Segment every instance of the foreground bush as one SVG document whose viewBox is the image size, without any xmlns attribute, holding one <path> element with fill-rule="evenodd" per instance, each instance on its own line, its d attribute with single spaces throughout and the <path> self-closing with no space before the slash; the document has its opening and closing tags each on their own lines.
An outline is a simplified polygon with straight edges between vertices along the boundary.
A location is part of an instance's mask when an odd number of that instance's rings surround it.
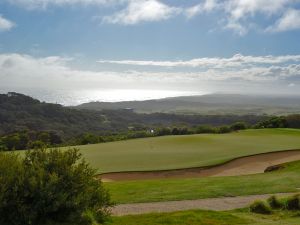
<svg viewBox="0 0 300 225">
<path fill-rule="evenodd" d="M 72 149 L 65 152 L 54 149 L 48 151 L 44 150 L 27 151 L 25 158 L 21 158 L 14 154 L 8 154 L 0 153 L 0 225 L 34 225 L 59 224 L 86 225 L 94 223 L 101 223 L 107 219 L 109 215 L 109 208 L 111 204 L 109 196 L 107 192 L 103 187 L 101 181 L 94 179 L 95 172 L 81 157 L 77 149 Z"/>
<path fill-rule="evenodd" d="M 250 205 L 250 211 L 254 213 L 265 214 L 271 214 L 271 212 L 272 212 L 270 207 L 263 201 L 256 201 Z"/>
</svg>

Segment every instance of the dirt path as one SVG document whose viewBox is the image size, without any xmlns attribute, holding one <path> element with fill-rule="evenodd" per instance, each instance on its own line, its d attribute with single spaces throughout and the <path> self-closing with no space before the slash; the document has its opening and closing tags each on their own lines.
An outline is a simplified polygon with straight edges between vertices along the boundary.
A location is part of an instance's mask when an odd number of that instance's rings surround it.
<svg viewBox="0 0 300 225">
<path fill-rule="evenodd" d="M 112 211 L 113 215 L 117 216 L 130 215 L 134 215 L 150 213 L 159 212 L 170 212 L 188 210 L 198 209 L 209 210 L 221 211 L 230 210 L 241 208 L 249 206 L 251 203 L 257 200 L 263 200 L 269 197 L 274 194 L 266 194 L 264 195 L 259 195 L 243 196 L 235 197 L 215 198 L 196 200 L 173 201 L 165 202 L 147 203 L 125 204 L 117 205 Z M 288 193 L 290 194 L 284 193 L 280 193 L 275 196 L 289 196 L 294 194 Z"/>
<path fill-rule="evenodd" d="M 243 157 L 229 161 L 229 162 L 218 166 L 197 168 L 183 169 L 163 171 L 137 172 L 124 172 L 110 173 L 99 175 L 105 182 L 132 180 L 161 179 L 170 178 L 189 178 L 198 177 L 221 176 L 232 176 L 254 174 L 259 173 L 263 173 L 267 167 L 293 161 L 300 160 L 300 150 L 291 150 L 289 151 L 275 152 Z"/>
</svg>

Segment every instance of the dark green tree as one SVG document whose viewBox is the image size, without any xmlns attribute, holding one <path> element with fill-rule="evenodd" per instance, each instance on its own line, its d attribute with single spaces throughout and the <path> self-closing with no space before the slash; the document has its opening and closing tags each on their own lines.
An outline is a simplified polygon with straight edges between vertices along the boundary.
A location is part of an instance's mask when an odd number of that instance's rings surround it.
<svg viewBox="0 0 300 225">
<path fill-rule="evenodd" d="M 171 134 L 172 132 L 170 128 L 166 128 L 164 127 L 159 129 L 158 128 L 157 135 L 158 136 L 172 135 Z"/>
<path fill-rule="evenodd" d="M 300 128 L 300 115 L 290 115 L 286 117 L 286 120 L 288 127 L 293 128 Z"/>
<path fill-rule="evenodd" d="M 221 126 L 218 131 L 220 132 L 218 133 L 230 133 L 232 131 L 230 127 L 226 126 Z"/>
<path fill-rule="evenodd" d="M 172 129 L 172 135 L 179 135 L 180 133 L 179 129 L 175 127 L 175 128 Z"/>
<path fill-rule="evenodd" d="M 87 133 L 88 134 L 84 134 L 80 139 L 80 144 L 84 145 L 89 144 L 94 144 L 99 142 L 99 137 L 93 134 Z"/>
<path fill-rule="evenodd" d="M 6 147 L 9 150 L 15 150 L 20 148 L 18 148 L 20 145 L 20 140 L 21 142 L 19 135 L 17 134 L 11 134 L 13 135 L 8 135 L 2 138 L 2 142 Z"/>
<path fill-rule="evenodd" d="M 35 141 L 29 142 L 28 145 L 28 149 L 35 149 L 46 148 L 47 146 L 48 145 L 43 142 L 39 140 L 37 140 Z"/>
<path fill-rule="evenodd" d="M 199 126 L 196 128 L 196 132 L 197 134 L 206 133 L 215 133 L 216 131 L 216 129 L 210 126 L 201 125 L 203 126 Z"/>
<path fill-rule="evenodd" d="M 230 126 L 230 129 L 233 131 L 243 130 L 247 129 L 247 125 L 243 122 L 237 122 L 233 124 Z"/>
<path fill-rule="evenodd" d="M 283 128 L 288 127 L 288 123 L 286 117 L 280 116 L 282 117 L 273 117 L 269 119 L 262 121 L 255 125 L 254 128 Z"/>
<path fill-rule="evenodd" d="M 0 189 L 0 224 L 3 225 L 57 225 L 61 224 L 84 225 L 88 225 L 94 222 L 102 223 L 109 217 L 111 204 L 110 198 L 108 193 L 104 188 L 100 180 L 95 179 L 95 171 L 82 159 L 77 149 L 72 149 L 65 151 L 61 151 L 57 149 L 46 150 L 40 149 L 41 150 L 28 151 L 25 157 L 21 158 L 14 154 L 10 154 L 0 153 L 0 178 L 1 182 Z"/>
<path fill-rule="evenodd" d="M 51 145 L 50 144 L 50 134 L 47 132 L 42 132 L 38 135 L 37 139 L 42 142 L 47 146 Z"/>
</svg>

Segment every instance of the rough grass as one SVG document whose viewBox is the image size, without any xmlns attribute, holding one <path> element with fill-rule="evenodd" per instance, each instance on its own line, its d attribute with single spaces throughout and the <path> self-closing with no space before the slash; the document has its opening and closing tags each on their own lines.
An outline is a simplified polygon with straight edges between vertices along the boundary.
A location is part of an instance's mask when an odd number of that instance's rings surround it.
<svg viewBox="0 0 300 225">
<path fill-rule="evenodd" d="M 110 223 L 107 224 L 112 225 L 186 225 L 184 224 L 193 225 L 197 225 L 202 224 L 200 225 L 208 224 L 213 225 L 246 224 L 250 220 L 240 218 L 229 213 L 223 212 L 203 211 L 197 210 L 199 211 L 188 211 L 169 213 L 157 213 L 132 216 L 114 217 Z"/>
<path fill-rule="evenodd" d="M 295 213 L 287 212 L 276 212 L 271 215 L 260 215 L 251 213 L 247 210 L 239 210 L 227 212 L 222 212 L 206 211 L 196 210 L 194 211 L 188 211 L 169 213 L 162 213 L 148 214 L 132 216 L 114 217 L 111 222 L 110 222 L 105 225 L 167 225 L 224 225 L 237 225 L 241 224 L 246 225 L 246 224 L 257 225 L 265 225 L 269 224 L 276 225 L 281 225 L 285 224 L 294 225 L 300 225 L 300 218 L 299 214 Z"/>
<path fill-rule="evenodd" d="M 121 203 L 152 202 L 178 200 L 197 199 L 232 196 L 238 196 L 260 194 L 269 194 L 283 192 L 299 192 L 300 184 L 300 161 L 299 161 L 286 164 L 285 168 L 281 170 L 263 174 L 229 177 L 212 177 L 200 178 L 178 179 L 157 180 L 139 181 L 114 182 L 110 183 L 105 183 L 105 185 L 110 191 L 113 201 Z"/>
<path fill-rule="evenodd" d="M 177 136 L 169 136 L 138 139 L 123 141 L 82 146 L 78 146 L 84 156 L 92 166 L 102 173 L 107 172 L 132 171 L 144 171 L 174 169 L 196 167 L 219 164 L 234 158 L 261 153 L 292 149 L 300 149 L 300 130 L 290 129 L 262 129 L 260 130 L 248 130 L 226 134 L 208 134 Z"/>
</svg>

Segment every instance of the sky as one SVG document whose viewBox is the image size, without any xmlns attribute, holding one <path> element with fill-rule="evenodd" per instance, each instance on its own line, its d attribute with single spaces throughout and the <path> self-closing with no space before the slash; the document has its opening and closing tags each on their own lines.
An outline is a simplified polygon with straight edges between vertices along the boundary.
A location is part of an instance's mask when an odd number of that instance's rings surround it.
<svg viewBox="0 0 300 225">
<path fill-rule="evenodd" d="M 78 100 L 80 93 L 91 93 L 82 95 L 80 102 L 97 99 L 111 101 L 144 99 L 183 95 L 216 93 L 265 94 L 291 94 L 300 95 L 300 0 L 0 0 L 0 92 L 17 91 L 41 96 L 52 92 L 50 100 L 68 104 L 75 104 L 76 100 L 72 102 L 58 100 L 58 96 L 68 93 Z"/>
</svg>

